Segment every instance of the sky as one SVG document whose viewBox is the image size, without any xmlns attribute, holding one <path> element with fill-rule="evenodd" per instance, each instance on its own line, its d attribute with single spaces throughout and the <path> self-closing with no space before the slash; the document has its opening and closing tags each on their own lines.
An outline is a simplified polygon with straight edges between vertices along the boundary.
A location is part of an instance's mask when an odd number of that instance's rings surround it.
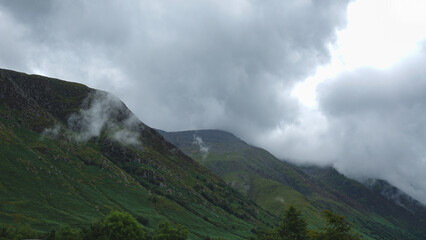
<svg viewBox="0 0 426 240">
<path fill-rule="evenodd" d="M 426 118 L 426 70 L 423 66 L 426 59 L 426 1 L 418 0 L 324 0 L 320 1 L 306 0 L 240 0 L 222 1 L 212 0 L 158 1 L 136 0 L 123 1 L 79 0 L 12 1 L 0 0 L 0 67 L 73 81 L 110 92 L 124 101 L 140 120 L 152 127 L 170 131 L 194 129 L 223 129 L 233 133 L 252 144 L 263 147 L 278 157 L 299 164 L 312 164 L 334 167 L 346 175 L 361 180 L 372 177 L 385 179 L 426 204 L 426 129 L 424 125 Z"/>
</svg>

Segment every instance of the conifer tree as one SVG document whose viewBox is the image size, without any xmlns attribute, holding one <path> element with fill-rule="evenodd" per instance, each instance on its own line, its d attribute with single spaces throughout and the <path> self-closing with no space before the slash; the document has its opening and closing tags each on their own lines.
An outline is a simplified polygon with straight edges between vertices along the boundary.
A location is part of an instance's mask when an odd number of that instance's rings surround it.
<svg viewBox="0 0 426 240">
<path fill-rule="evenodd" d="M 302 219 L 301 211 L 297 209 L 293 206 L 291 206 L 284 212 L 284 217 L 281 223 L 278 227 L 278 234 L 282 240 L 304 240 L 308 239 L 307 236 L 307 224 L 303 218 Z"/>
</svg>

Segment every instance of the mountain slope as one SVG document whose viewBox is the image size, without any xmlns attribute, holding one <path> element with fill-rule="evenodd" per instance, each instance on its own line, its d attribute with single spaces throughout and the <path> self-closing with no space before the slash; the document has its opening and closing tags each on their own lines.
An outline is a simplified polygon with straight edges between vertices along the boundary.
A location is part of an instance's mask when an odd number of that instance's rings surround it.
<svg viewBox="0 0 426 240">
<path fill-rule="evenodd" d="M 190 158 L 164 139 L 161 135 L 138 120 L 122 102 L 107 93 L 89 88 L 83 85 L 35 75 L 31 75 L 0 69 L 0 224 L 11 224 L 28 223 L 41 230 L 47 230 L 55 226 L 67 224 L 76 225 L 92 222 L 107 214 L 113 209 L 128 211 L 135 216 L 150 219 L 146 227 L 148 231 L 157 227 L 159 222 L 166 220 L 186 226 L 190 232 L 190 239 L 201 239 L 206 236 L 230 239 L 245 239 L 254 234 L 250 231 L 255 227 L 270 225 L 276 220 L 271 215 L 228 186 L 217 176 Z"/>
<path fill-rule="evenodd" d="M 378 179 L 369 179 L 363 184 L 376 193 L 397 204 L 414 214 L 421 215 L 426 220 L 426 206 L 422 203 L 416 200 L 388 182 L 384 180 Z"/>
<path fill-rule="evenodd" d="M 424 232 L 425 221 L 425 217 L 424 213 L 426 209 L 417 212 L 409 211 L 404 207 L 392 200 L 375 191 L 373 191 L 360 182 L 350 179 L 339 173 L 334 168 L 302 167 L 301 169 L 311 176 L 317 181 L 323 184 L 325 189 L 331 192 L 341 200 L 346 202 L 350 205 L 368 212 L 381 217 L 390 223 L 405 229 L 410 233 L 415 235 L 422 239 L 426 236 Z M 391 239 L 403 237 L 399 235 L 394 235 Z M 390 231 L 385 229 L 381 229 L 381 231 Z"/>
<path fill-rule="evenodd" d="M 289 204 L 293 204 L 302 209 L 309 223 L 315 226 L 321 226 L 320 217 L 321 210 L 328 209 L 348 217 L 350 221 L 355 222 L 355 228 L 368 239 L 425 239 L 426 233 L 423 227 L 425 223 L 421 216 L 412 213 L 355 181 L 347 178 L 330 168 L 300 168 L 277 159 L 265 150 L 251 146 L 229 133 L 215 130 L 201 130 L 199 131 L 169 132 L 159 131 L 163 136 L 187 154 L 222 177 L 229 184 L 268 210 L 275 213 L 281 213 Z"/>
</svg>

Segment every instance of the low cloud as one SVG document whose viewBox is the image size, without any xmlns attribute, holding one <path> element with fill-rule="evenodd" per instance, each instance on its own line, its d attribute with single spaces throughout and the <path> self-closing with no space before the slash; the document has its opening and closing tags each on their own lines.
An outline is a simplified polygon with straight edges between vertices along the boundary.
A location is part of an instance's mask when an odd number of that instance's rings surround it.
<svg viewBox="0 0 426 240">
<path fill-rule="evenodd" d="M 53 127 L 44 129 L 42 133 L 42 136 L 48 136 L 54 138 L 58 138 L 60 136 L 62 129 L 61 125 L 59 124 L 55 124 Z"/>
<path fill-rule="evenodd" d="M 424 50 L 418 54 L 404 60 L 387 70 L 365 68 L 343 73 L 335 78 L 324 81 L 318 88 L 319 109 L 306 109 L 299 116 L 299 120 L 295 123 L 262 135 L 257 143 L 265 147 L 278 156 L 300 164 L 332 165 L 346 175 L 361 180 L 369 178 L 379 178 L 384 179 L 426 204 L 426 184 L 425 180 L 426 164 L 426 130 L 425 126 L 426 118 L 426 69 L 423 65 L 426 61 L 426 51 Z"/>
<path fill-rule="evenodd" d="M 329 121 L 330 125 L 328 133 L 336 148 L 335 165 L 344 172 L 359 177 L 374 177 L 383 178 L 426 203 L 426 183 L 423 176 L 426 171 L 426 149 L 425 145 L 426 133 L 425 123 L 426 119 L 426 70 L 424 66 L 426 59 L 426 52 L 423 51 L 416 56 L 406 60 L 388 70 L 361 69 L 343 74 L 335 79 L 325 82 L 319 89 L 319 98 L 322 111 Z"/>
<path fill-rule="evenodd" d="M 209 153 L 209 148 L 203 141 L 201 137 L 195 135 L 193 136 L 194 142 L 193 140 L 193 145 L 195 145 L 199 147 L 199 150 L 202 155 L 203 160 L 205 160 L 207 157 Z"/>
<path fill-rule="evenodd" d="M 94 93 L 89 95 L 84 101 L 79 112 L 71 115 L 68 119 L 68 128 L 77 133 L 74 137 L 76 141 L 84 142 L 94 137 L 99 137 L 103 131 L 113 139 L 121 143 L 138 146 L 142 146 L 140 140 L 139 142 L 140 134 L 137 127 L 138 120 L 117 97 L 105 92 L 97 91 Z"/>
</svg>

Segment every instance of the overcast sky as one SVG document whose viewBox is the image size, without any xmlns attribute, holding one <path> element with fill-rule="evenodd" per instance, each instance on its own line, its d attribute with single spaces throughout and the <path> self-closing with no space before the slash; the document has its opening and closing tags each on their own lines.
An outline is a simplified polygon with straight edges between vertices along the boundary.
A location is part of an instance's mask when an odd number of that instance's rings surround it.
<svg viewBox="0 0 426 240">
<path fill-rule="evenodd" d="M 0 0 L 0 67 L 31 73 L 35 73 L 83 83 L 92 87 L 108 91 L 122 99 L 141 120 L 152 127 L 168 130 L 179 130 L 212 128 L 231 131 L 250 143 L 264 147 L 279 157 L 289 159 L 297 163 L 331 165 L 349 176 L 358 178 L 373 177 L 383 178 L 426 203 L 426 183 L 424 175 L 426 171 L 426 104 L 426 20 L 424 14 L 425 1 L 359 0 L 353 1 L 273 0 L 269 1 L 247 0 L 218 1 L 214 0 L 158 1 L 88 1 L 78 0 L 48 1 Z"/>
</svg>

